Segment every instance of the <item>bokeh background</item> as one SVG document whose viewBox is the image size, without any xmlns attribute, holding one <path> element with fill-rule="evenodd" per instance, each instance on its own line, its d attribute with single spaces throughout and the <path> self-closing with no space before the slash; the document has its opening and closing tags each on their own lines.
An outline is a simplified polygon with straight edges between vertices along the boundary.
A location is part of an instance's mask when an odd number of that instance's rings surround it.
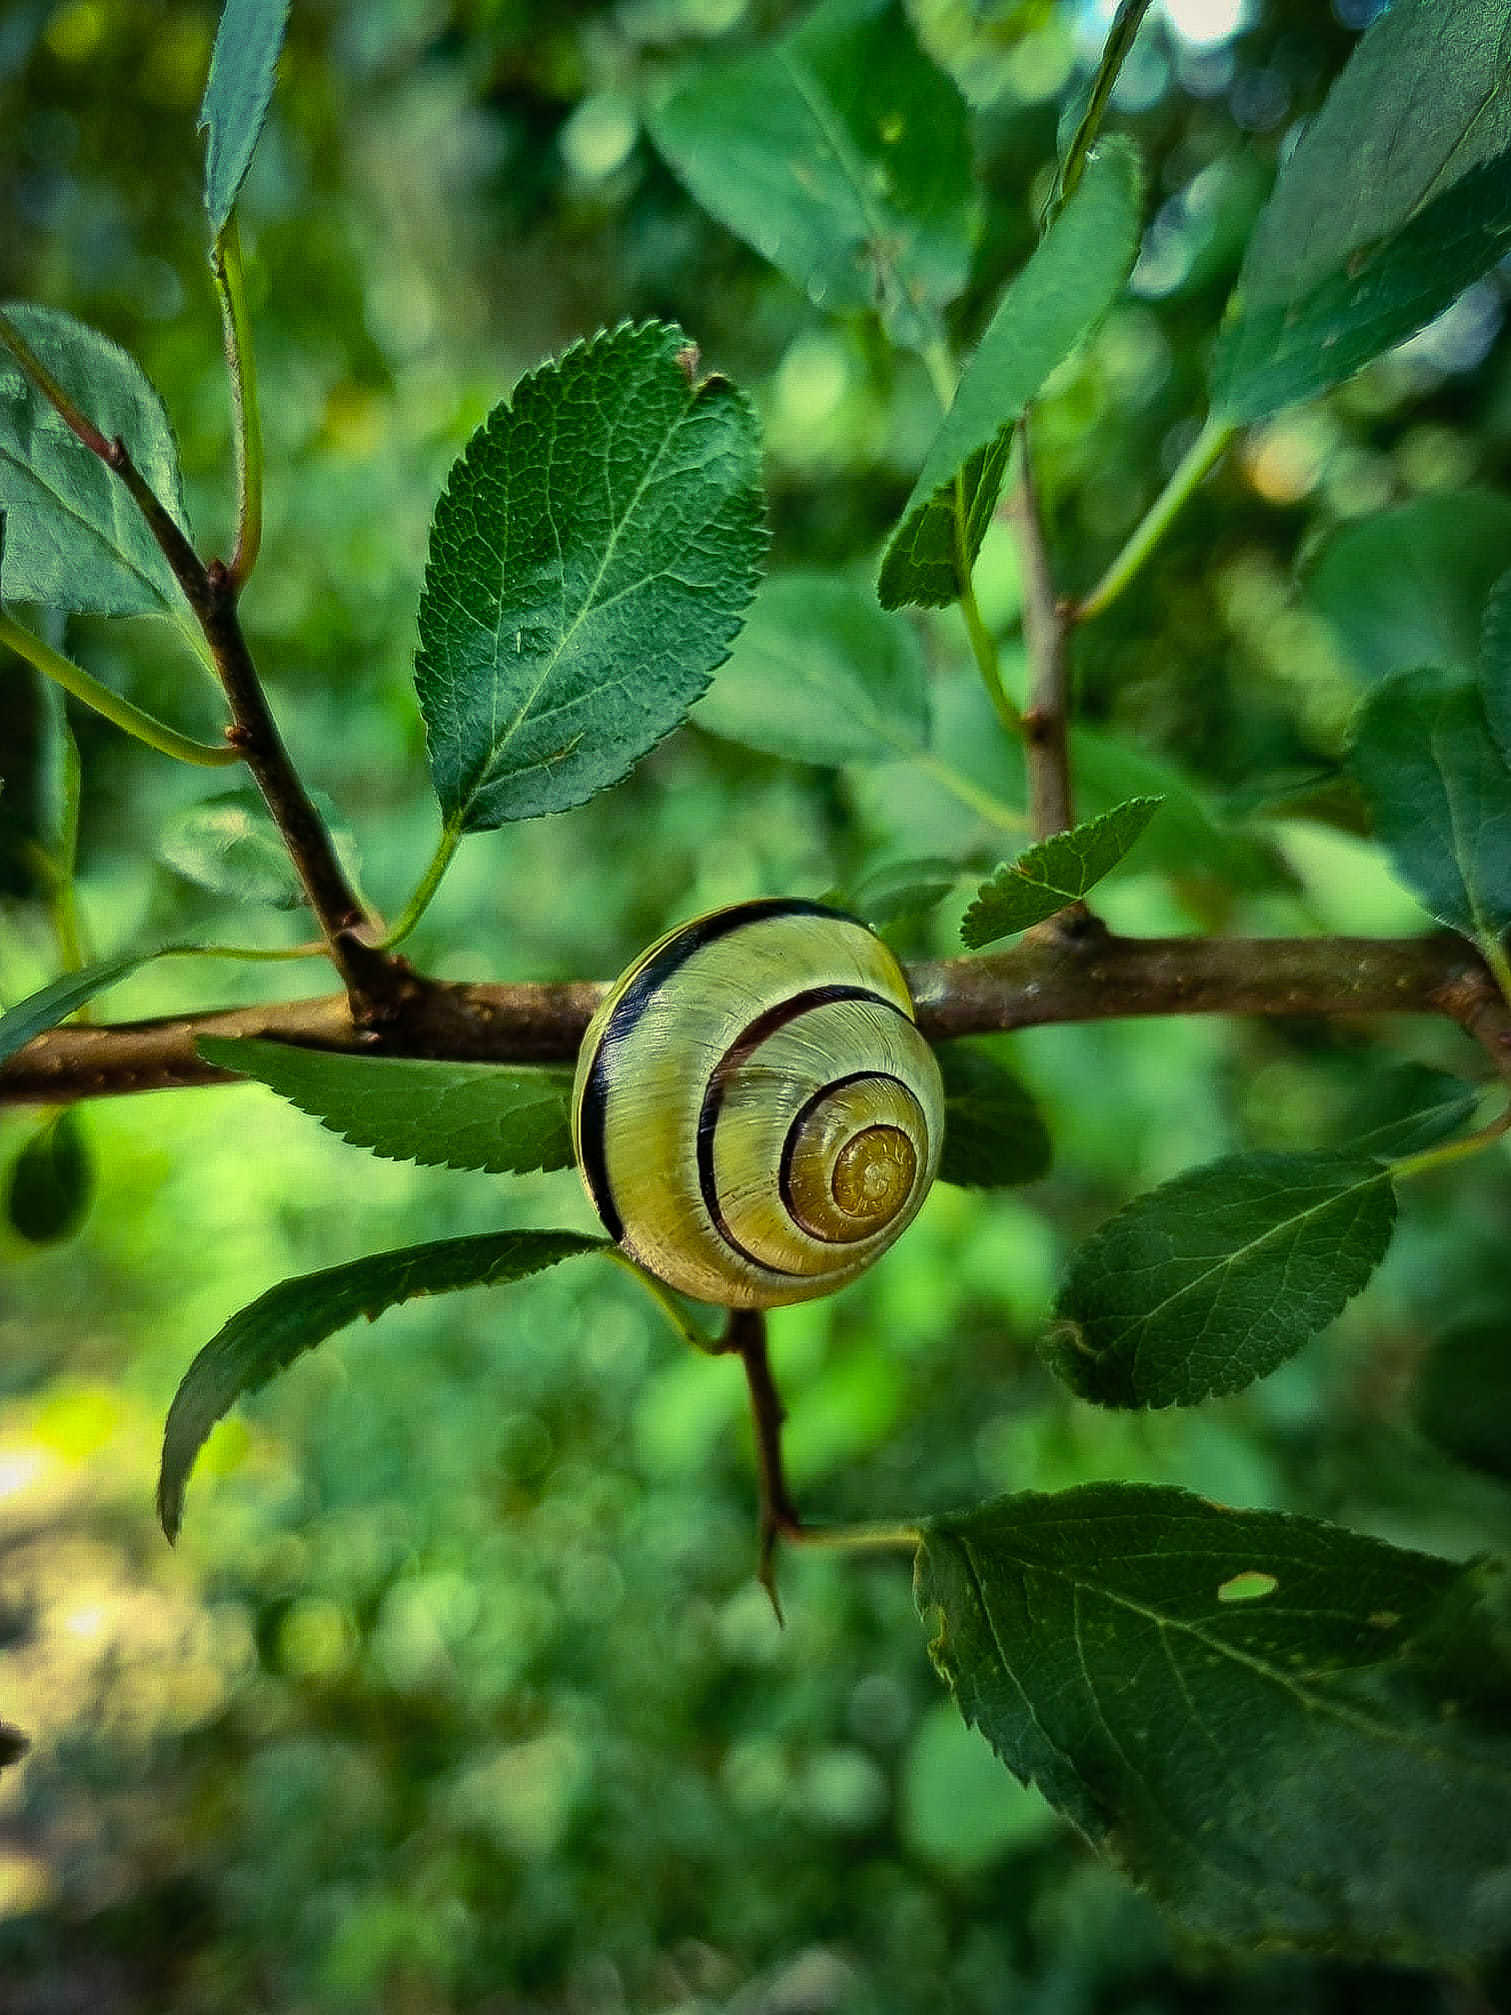
<svg viewBox="0 0 1511 2015">
<path fill-rule="evenodd" d="M 1394 2009 L 1475 2015 L 1495 1992 L 1410 1971 L 1189 1951 L 961 1726 L 929 1666 L 903 1560 L 786 1560 L 784 1632 L 752 1579 L 754 1486 L 738 1368 L 688 1357 L 616 1270 L 580 1263 L 513 1291 L 417 1305 L 327 1343 L 216 1432 L 171 1553 L 150 1511 L 161 1418 L 183 1367 L 232 1310 L 283 1276 L 421 1237 L 589 1220 L 571 1172 L 512 1183 L 374 1161 L 253 1086 L 103 1102 L 82 1117 L 97 1196 L 79 1235 L 45 1248 L 0 1228 L 0 1714 L 32 1735 L 28 1761 L 0 1778 L 0 2012 L 356 2011 L 688 2015 Z M 410 671 L 429 511 L 452 457 L 521 371 L 573 337 L 630 316 L 675 318 L 757 402 L 766 431 L 774 564 L 868 569 L 911 484 L 935 414 L 923 372 L 861 323 L 834 323 L 694 208 L 644 137 L 641 109 L 678 65 L 786 25 L 793 9 L 738 0 L 296 0 L 277 101 L 241 205 L 266 416 L 269 531 L 244 616 L 296 757 L 338 810 L 373 900 L 396 912 L 436 839 Z M 1105 1416 L 1060 1392 L 1034 1353 L 1065 1251 L 1132 1192 L 1229 1147 L 1316 1145 L 1403 1059 L 1477 1069 L 1449 1030 L 1191 1022 L 1037 1030 L 1006 1046 L 1055 1134 L 1056 1171 L 1030 1190 L 987 1198 L 940 1188 L 899 1250 L 847 1293 L 774 1320 L 798 1498 L 821 1517 L 907 1517 L 1014 1489 L 1113 1477 L 1173 1481 L 1235 1503 L 1303 1509 L 1456 1557 L 1508 1539 L 1505 1487 L 1448 1461 L 1412 1424 L 1417 1367 L 1454 1321 L 1504 1326 L 1511 1180 L 1499 1156 L 1413 1188 L 1390 1261 L 1337 1325 L 1254 1391 L 1180 1415 Z M 1129 930 L 1418 931 L 1426 921 L 1367 841 L 1339 770 L 1372 590 L 1298 588 L 1310 556 L 1361 519 L 1406 504 L 1441 531 L 1446 597 L 1511 563 L 1511 508 L 1462 498 L 1504 482 L 1511 438 L 1504 273 L 1347 387 L 1250 434 L 1118 609 L 1079 641 L 1079 706 L 1101 735 L 1098 791 L 1168 788 L 1173 803 L 1102 907 Z M 169 401 L 202 541 L 229 544 L 227 403 L 205 255 L 196 118 L 217 11 L 201 0 L 8 0 L 0 9 L 0 295 L 64 306 L 132 349 Z M 1127 301 L 1055 383 L 1038 430 L 1058 568 L 1070 588 L 1093 580 L 1193 435 L 1210 338 L 1277 157 L 1374 10 L 1361 0 L 1165 0 L 1144 32 L 1116 102 L 1152 162 L 1151 226 Z M 688 728 L 596 804 L 467 843 L 412 949 L 451 977 L 607 976 L 677 917 L 761 892 L 818 893 L 869 863 L 931 852 L 990 862 L 994 836 L 915 765 L 834 774 L 752 755 Z M 918 32 L 974 104 L 986 221 L 972 289 L 952 318 L 967 343 L 1029 246 L 1062 108 L 1095 59 L 1110 8 L 1061 0 L 916 0 Z M 173 870 L 174 833 L 225 780 L 175 768 L 81 714 L 83 923 L 96 952 L 163 936 L 296 943 L 297 915 L 218 899 Z M 58 950 L 27 861 L 40 716 L 25 667 L 0 660 L 0 992 L 14 1001 L 57 970 Z M 77 620 L 69 647 L 152 709 L 213 732 L 215 696 L 162 628 Z M 107 997 L 111 1018 L 325 987 L 320 967 L 154 966 Z M 949 616 L 924 620 L 942 750 L 991 788 L 1015 792 Z M 999 527 L 982 556 L 981 601 L 1019 678 L 1013 560 Z M 906 954 L 948 951 L 965 896 L 893 937 Z M 12 1161 L 36 1120 L 0 1119 L 0 1160 Z"/>
</svg>

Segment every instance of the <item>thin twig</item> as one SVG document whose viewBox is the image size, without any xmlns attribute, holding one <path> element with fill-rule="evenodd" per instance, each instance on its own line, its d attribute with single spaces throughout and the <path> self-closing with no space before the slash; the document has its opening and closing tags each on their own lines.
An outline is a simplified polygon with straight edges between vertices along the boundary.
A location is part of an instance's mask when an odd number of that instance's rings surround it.
<svg viewBox="0 0 1511 2015">
<path fill-rule="evenodd" d="M 237 504 L 236 544 L 229 571 L 238 592 L 246 583 L 260 552 L 262 525 L 262 439 L 254 357 L 236 220 L 233 212 L 211 252 L 211 269 L 221 313 L 224 348 L 231 388 Z"/>
<path fill-rule="evenodd" d="M 796 1535 L 802 1526 L 786 1482 L 780 1434 L 786 1415 L 770 1366 L 764 1313 L 758 1310 L 732 1310 L 721 1349 L 740 1355 L 750 1396 L 760 1486 L 758 1579 L 770 1599 L 779 1624 L 783 1619 L 774 1573 L 775 1548 L 780 1537 Z"/>
<path fill-rule="evenodd" d="M 1069 828 L 1074 822 L 1068 743 L 1069 656 L 1067 615 L 1057 596 L 1052 579 L 1032 467 L 1027 419 L 1019 424 L 1019 474 L 1012 505 L 1022 581 L 1023 629 L 1029 669 L 1028 703 L 1023 716 L 1031 828 L 1041 838 Z M 1071 905 L 1071 910 L 1085 913 L 1081 905 Z"/>
<path fill-rule="evenodd" d="M 1388 1015 L 1433 1015 L 1453 1020 L 1511 1078 L 1511 1012 L 1478 952 L 1457 934 L 1442 932 L 1416 938 L 1136 938 L 1111 935 L 1025 937 L 999 953 L 911 965 L 908 976 L 921 1030 L 931 1042 L 1029 1027 L 1122 1018 L 1198 1014 L 1359 1019 Z M 534 984 L 441 982 L 406 973 L 403 1018 L 378 1030 L 359 1025 L 342 994 L 87 1028 L 71 1024 L 48 1031 L 0 1066 L 0 1104 L 45 1103 L 230 1081 L 198 1056 L 200 1036 L 257 1036 L 337 1052 L 499 1063 L 560 1063 L 573 1061 L 604 987 L 592 982 Z"/>
</svg>

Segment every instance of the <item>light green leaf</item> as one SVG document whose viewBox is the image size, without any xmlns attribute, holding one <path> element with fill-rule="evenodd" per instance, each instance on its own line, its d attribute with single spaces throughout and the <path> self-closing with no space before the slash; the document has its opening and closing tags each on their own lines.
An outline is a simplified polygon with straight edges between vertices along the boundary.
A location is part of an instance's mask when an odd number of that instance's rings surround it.
<svg viewBox="0 0 1511 2015">
<path fill-rule="evenodd" d="M 966 107 L 955 85 L 920 53 L 900 0 L 825 0 L 795 31 L 768 48 L 697 74 L 650 115 L 654 142 L 700 204 L 807 292 L 816 305 L 837 314 L 877 309 L 897 344 L 923 343 L 938 331 L 938 311 L 964 287 L 977 224 Z"/>
<path fill-rule="evenodd" d="M 884 761 L 914 754 L 927 746 L 929 735 L 927 676 L 921 645 L 909 624 L 878 609 L 871 595 L 852 583 L 830 576 L 788 573 L 765 583 L 725 666 L 692 716 L 695 724 L 723 738 L 796 760 L 827 765 Z"/>
<path fill-rule="evenodd" d="M 37 1036 L 54 1027 L 96 995 L 168 948 L 158 947 L 150 951 L 123 954 L 64 975 L 0 1015 L 0 1064 L 12 1056 Z"/>
<path fill-rule="evenodd" d="M 1091 157 L 1081 184 L 1005 294 L 969 364 L 882 560 L 878 591 L 882 606 L 942 606 L 956 599 L 975 561 L 1005 478 L 1013 426 L 1051 373 L 1100 321 L 1121 291 L 1136 253 L 1143 180 L 1138 156 L 1128 141 L 1110 138 Z"/>
<path fill-rule="evenodd" d="M 889 863 L 865 871 L 850 883 L 830 890 L 822 899 L 827 905 L 858 917 L 879 928 L 901 920 L 925 915 L 947 897 L 966 871 L 959 863 L 938 856 Z"/>
<path fill-rule="evenodd" d="M 74 1107 L 51 1114 L 25 1144 L 9 1169 L 5 1198 L 6 1217 L 12 1228 L 30 1243 L 44 1245 L 65 1241 L 78 1231 L 88 1213 L 94 1189 L 93 1161 L 82 1122 Z"/>
<path fill-rule="evenodd" d="M 0 345 L 0 509 L 6 513 L 5 592 L 9 600 L 36 602 L 57 609 L 116 615 L 188 616 L 179 589 L 145 521 L 117 476 L 75 436 Z M 123 438 L 137 468 L 179 525 L 187 528 L 176 444 L 163 404 L 138 365 L 109 339 L 60 312 L 19 303 L 2 310 L 30 348 L 106 439 Z"/>
<path fill-rule="evenodd" d="M 1373 688 L 1359 716 L 1352 757 L 1354 772 L 1373 814 L 1376 835 L 1389 853 L 1395 871 L 1436 918 L 1477 942 L 1496 939 L 1511 920 L 1511 775 L 1490 731 L 1479 689 L 1461 676 L 1421 670 L 1393 675 Z"/>
<path fill-rule="evenodd" d="M 569 1117 L 571 1072 L 555 1069 L 347 1055 L 257 1039 L 203 1038 L 197 1047 L 208 1062 L 265 1084 L 350 1143 L 393 1160 L 502 1173 L 566 1167 L 573 1161 Z"/>
<path fill-rule="evenodd" d="M 1098 1483 L 1055 1495 L 1023 1494 L 927 1524 L 917 1570 L 917 1604 L 938 1630 L 930 1650 L 968 1722 L 981 1728 L 1005 1762 L 1140 1883 L 1181 1926 L 1217 1951 L 1283 1945 L 1419 1964 L 1455 1964 L 1496 1949 L 1511 1930 L 1511 1742 L 1505 1710 L 1511 1683 L 1499 1620 L 1505 1600 L 1503 1563 L 1455 1565 L 1302 1517 L 1226 1509 L 1171 1488 Z"/>
<path fill-rule="evenodd" d="M 218 239 L 228 221 L 252 159 L 270 104 L 289 11 L 289 0 L 226 0 L 213 48 L 209 76 L 201 108 L 198 127 L 207 134 L 204 197 L 213 239 Z"/>
<path fill-rule="evenodd" d="M 1330 622 L 1355 670 L 1370 682 L 1427 664 L 1472 673 L 1479 660 L 1482 615 L 1490 589 L 1511 565 L 1511 500 L 1485 490 L 1422 496 L 1400 506 L 1342 526 L 1323 545 L 1305 580 L 1306 599 Z"/>
<path fill-rule="evenodd" d="M 1159 796 L 1130 799 L 1099 816 L 1032 845 L 1012 862 L 1002 864 L 982 886 L 962 921 L 961 937 L 974 950 L 1045 920 L 1081 898 L 1129 852 L 1163 801 Z"/>
<path fill-rule="evenodd" d="M 1286 164 L 1250 242 L 1213 366 L 1213 406 L 1229 422 L 1246 422 L 1324 390 L 1427 323 L 1503 255 L 1511 241 L 1511 39 L 1502 0 L 1395 0 L 1367 30 Z"/>
<path fill-rule="evenodd" d="M 215 894 L 242 903 L 294 909 L 306 904 L 308 897 L 260 794 L 250 786 L 216 794 L 178 809 L 164 823 L 158 835 L 157 852 L 162 862 L 186 879 Z M 318 791 L 312 794 L 344 866 L 355 877 L 358 852 L 353 838 L 328 799 Z"/>
<path fill-rule="evenodd" d="M 994 1188 L 1014 1186 L 1035 1181 L 1047 1174 L 1052 1162 L 1052 1144 L 1043 1120 L 1030 1094 L 1002 1063 L 989 1043 L 950 1041 L 936 1048 L 945 1090 L 946 1138 L 938 1174 L 940 1179 L 967 1187 Z"/>
<path fill-rule="evenodd" d="M 676 328 L 654 323 L 601 334 L 528 375 L 476 433 L 453 469 L 435 513 L 420 609 L 417 678 L 433 780 L 447 820 L 461 831 L 478 831 L 576 805 L 616 781 L 681 721 L 729 650 L 754 587 L 764 545 L 756 422 L 746 401 L 723 378 L 697 376 L 695 352 Z"/>
<path fill-rule="evenodd" d="M 1397 1208 L 1389 1170 L 1366 1154 L 1326 1153 L 1237 1154 L 1189 1171 L 1130 1202 L 1075 1251 L 1057 1303 L 1058 1324 L 1044 1340 L 1043 1352 L 1052 1369 L 1083 1398 L 1112 1408 L 1185 1405 L 1242 1388 L 1272 1371 L 1336 1316 L 1367 1281 L 1389 1246 Z"/>
<path fill-rule="evenodd" d="M 509 1231 L 440 1241 L 377 1254 L 279 1284 L 236 1314 L 194 1359 L 179 1386 L 167 1417 L 158 1492 L 158 1515 L 170 1542 L 179 1531 L 185 1486 L 200 1448 L 214 1425 L 237 1399 L 255 1390 L 302 1353 L 363 1315 L 373 1321 L 387 1308 L 416 1297 L 516 1281 L 580 1252 L 600 1249 L 608 1242 L 559 1231 Z"/>
</svg>

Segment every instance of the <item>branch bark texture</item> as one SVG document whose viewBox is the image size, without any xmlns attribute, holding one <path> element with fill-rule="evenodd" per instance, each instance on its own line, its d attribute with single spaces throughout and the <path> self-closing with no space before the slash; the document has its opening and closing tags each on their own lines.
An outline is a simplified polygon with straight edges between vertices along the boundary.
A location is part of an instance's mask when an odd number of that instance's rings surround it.
<svg viewBox="0 0 1511 2015">
<path fill-rule="evenodd" d="M 1386 1014 L 1437 1015 L 1453 1020 L 1484 1048 L 1500 1075 L 1511 1075 L 1511 1013 L 1474 948 L 1450 932 L 1403 940 L 1336 938 L 1268 939 L 1124 938 L 1092 931 L 1030 935 L 998 955 L 917 964 L 909 972 L 921 1028 L 932 1041 L 1056 1023 L 1179 1014 L 1368 1018 Z M 0 1068 L 0 1104 L 47 1103 L 227 1081 L 196 1052 L 200 1036 L 255 1036 L 343 1052 L 502 1063 L 571 1062 L 604 988 L 598 983 L 449 983 L 420 978 L 398 967 L 402 984 L 390 1018 L 378 1028 L 358 1023 L 345 994 L 114 1025 L 66 1025 L 40 1036 Z"/>
</svg>

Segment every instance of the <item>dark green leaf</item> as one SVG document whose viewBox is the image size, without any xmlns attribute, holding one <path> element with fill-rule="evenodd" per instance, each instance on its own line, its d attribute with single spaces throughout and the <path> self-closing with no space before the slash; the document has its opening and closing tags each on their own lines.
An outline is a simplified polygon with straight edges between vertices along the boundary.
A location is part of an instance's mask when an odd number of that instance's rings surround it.
<svg viewBox="0 0 1511 2015">
<path fill-rule="evenodd" d="M 926 669 L 919 641 L 908 623 L 877 608 L 869 592 L 834 576 L 788 574 L 765 583 L 726 664 L 692 717 L 697 725 L 724 738 L 796 760 L 829 765 L 884 761 L 917 753 L 928 744 L 929 722 Z"/>
<path fill-rule="evenodd" d="M 170 1541 L 176 1537 L 181 1521 L 183 1494 L 193 1463 L 211 1429 L 236 1400 L 261 1386 L 305 1351 L 362 1316 L 374 1321 L 387 1308 L 417 1297 L 516 1281 L 580 1252 L 601 1249 L 606 1241 L 558 1231 L 508 1231 L 434 1242 L 375 1255 L 281 1283 L 238 1312 L 197 1355 L 180 1384 L 167 1417 L 158 1493 L 159 1518 Z"/>
<path fill-rule="evenodd" d="M 851 883 L 831 890 L 822 899 L 829 905 L 861 918 L 876 927 L 927 914 L 949 895 L 966 870 L 958 863 L 937 856 L 899 861 L 868 870 Z"/>
<path fill-rule="evenodd" d="M 946 1133 L 938 1178 L 964 1186 L 987 1188 L 1009 1187 L 1038 1180 L 1049 1172 L 1053 1148 L 1045 1124 L 1030 1094 L 995 1055 L 989 1044 L 955 1041 L 940 1045 L 936 1051 L 945 1087 Z"/>
<path fill-rule="evenodd" d="M 1138 157 L 1129 143 L 1117 138 L 1104 143 L 1089 162 L 1082 183 L 1005 294 L 961 380 L 883 559 L 878 592 L 884 608 L 912 604 L 942 606 L 956 599 L 973 565 L 1002 487 L 1010 449 L 1011 429 L 1051 373 L 1101 320 L 1123 287 L 1137 248 L 1142 179 Z"/>
<path fill-rule="evenodd" d="M 1187 1929 L 1219 1951 L 1281 1944 L 1424 1964 L 1459 1962 L 1496 1948 L 1511 1930 L 1511 1744 L 1504 1704 L 1511 1682 L 1497 1610 L 1504 1573 L 1496 1564 L 1455 1565 L 1305 1518 L 1223 1508 L 1171 1488 L 1096 1483 L 1058 1495 L 1019 1495 L 927 1525 L 916 1578 L 919 1609 L 938 1625 L 932 1652 L 967 1721 L 981 1728 L 1013 1773 L 1034 1785 Z"/>
<path fill-rule="evenodd" d="M 1511 766 L 1511 571 L 1500 577 L 1487 594 L 1481 628 L 1479 668 L 1481 688 L 1488 723 L 1504 760 Z"/>
<path fill-rule="evenodd" d="M 1141 797 L 1125 801 L 1108 812 L 1030 846 L 1012 862 L 1002 864 L 982 886 L 962 921 L 961 936 L 968 948 L 977 949 L 1048 918 L 1082 897 L 1129 852 L 1163 801 L 1160 797 Z"/>
<path fill-rule="evenodd" d="M 6 1188 L 6 1216 L 13 1229 L 30 1243 L 47 1244 L 68 1240 L 81 1226 L 91 1205 L 94 1183 L 92 1157 L 82 1124 L 76 1111 L 67 1108 L 44 1121 L 12 1163 Z"/>
<path fill-rule="evenodd" d="M 651 133 L 659 149 L 702 206 L 779 268 L 825 310 L 840 313 L 877 309 L 896 343 L 922 343 L 937 331 L 937 312 L 964 287 L 976 228 L 966 106 L 954 84 L 920 53 L 900 0 L 826 0 L 793 33 L 765 50 L 706 70 L 672 94 L 650 118 Z"/>
<path fill-rule="evenodd" d="M 219 237 L 228 221 L 250 164 L 270 103 L 289 10 L 289 0 L 226 0 L 214 45 L 198 126 L 207 134 L 204 197 L 213 239 Z"/>
<path fill-rule="evenodd" d="M 15 1764 L 27 1753 L 31 1745 L 27 1737 L 9 1723 L 0 1722 L 0 1769 Z"/>
<path fill-rule="evenodd" d="M 1306 580 L 1307 598 L 1332 624 L 1354 668 L 1369 681 L 1429 664 L 1471 673 L 1479 661 L 1482 614 L 1491 587 L 1511 564 L 1511 500 L 1488 492 L 1429 495 L 1340 528 L 1325 542 Z"/>
<path fill-rule="evenodd" d="M 528 375 L 479 429 L 454 467 L 435 514 L 419 615 L 418 686 L 435 786 L 448 821 L 465 832 L 566 809 L 613 783 L 680 722 L 730 648 L 754 588 L 763 545 L 757 427 L 747 402 L 721 377 L 698 378 L 695 353 L 674 327 L 651 323 L 599 335 Z"/>
<path fill-rule="evenodd" d="M 0 1064 L 33 1039 L 58 1024 L 97 994 L 164 950 L 160 947 L 148 952 L 135 952 L 108 959 L 64 975 L 0 1016 Z"/>
<path fill-rule="evenodd" d="M 1391 1070 L 1369 1087 L 1367 1094 L 1356 1101 L 1340 1130 L 1341 1143 L 1350 1153 L 1392 1158 L 1417 1154 L 1458 1132 L 1469 1119 L 1479 1098 L 1475 1086 L 1424 1065 L 1411 1063 Z"/>
<path fill-rule="evenodd" d="M 1083 1398 L 1114 1407 L 1164 1407 L 1233 1392 L 1268 1374 L 1336 1316 L 1366 1282 L 1388 1247 L 1395 1219 L 1396 1201 L 1389 1172 L 1370 1157 L 1341 1152 L 1233 1155 L 1185 1173 L 1126 1205 L 1075 1252 L 1057 1304 L 1058 1325 L 1044 1341 L 1044 1354 L 1054 1371 Z"/>
<path fill-rule="evenodd" d="M 1419 1430 L 1453 1460 L 1511 1483 L 1511 1325 L 1502 1319 L 1458 1326 L 1435 1341 L 1420 1364 L 1413 1396 L 1413 1414 Z"/>
<path fill-rule="evenodd" d="M 349 1142 L 389 1159 L 493 1172 L 524 1172 L 569 1166 L 573 1160 L 569 1119 L 571 1073 L 561 1070 L 344 1055 L 258 1039 L 203 1038 L 197 1046 L 207 1061 L 265 1084 Z"/>
<path fill-rule="evenodd" d="M 1476 685 L 1460 675 L 1421 670 L 1393 675 L 1372 689 L 1358 719 L 1352 765 L 1373 814 L 1376 835 L 1389 853 L 1395 871 L 1437 919 L 1479 942 L 1497 936 L 1511 921 L 1511 774 L 1490 732 L 1481 693 Z"/>
<path fill-rule="evenodd" d="M 7 513 L 4 590 L 8 599 L 105 614 L 187 615 L 177 584 L 144 520 L 116 475 L 76 438 L 0 345 L 0 509 Z M 49 371 L 107 438 L 122 437 L 138 469 L 180 526 L 187 526 L 175 440 L 163 405 L 137 364 L 110 340 L 59 311 L 14 304 L 3 311 Z"/>
<path fill-rule="evenodd" d="M 1325 389 L 1422 327 L 1501 257 L 1511 240 L 1511 41 L 1502 0 L 1394 0 L 1365 34 L 1285 165 L 1250 243 L 1214 363 L 1214 406 L 1227 420 L 1246 422 Z"/>
</svg>

